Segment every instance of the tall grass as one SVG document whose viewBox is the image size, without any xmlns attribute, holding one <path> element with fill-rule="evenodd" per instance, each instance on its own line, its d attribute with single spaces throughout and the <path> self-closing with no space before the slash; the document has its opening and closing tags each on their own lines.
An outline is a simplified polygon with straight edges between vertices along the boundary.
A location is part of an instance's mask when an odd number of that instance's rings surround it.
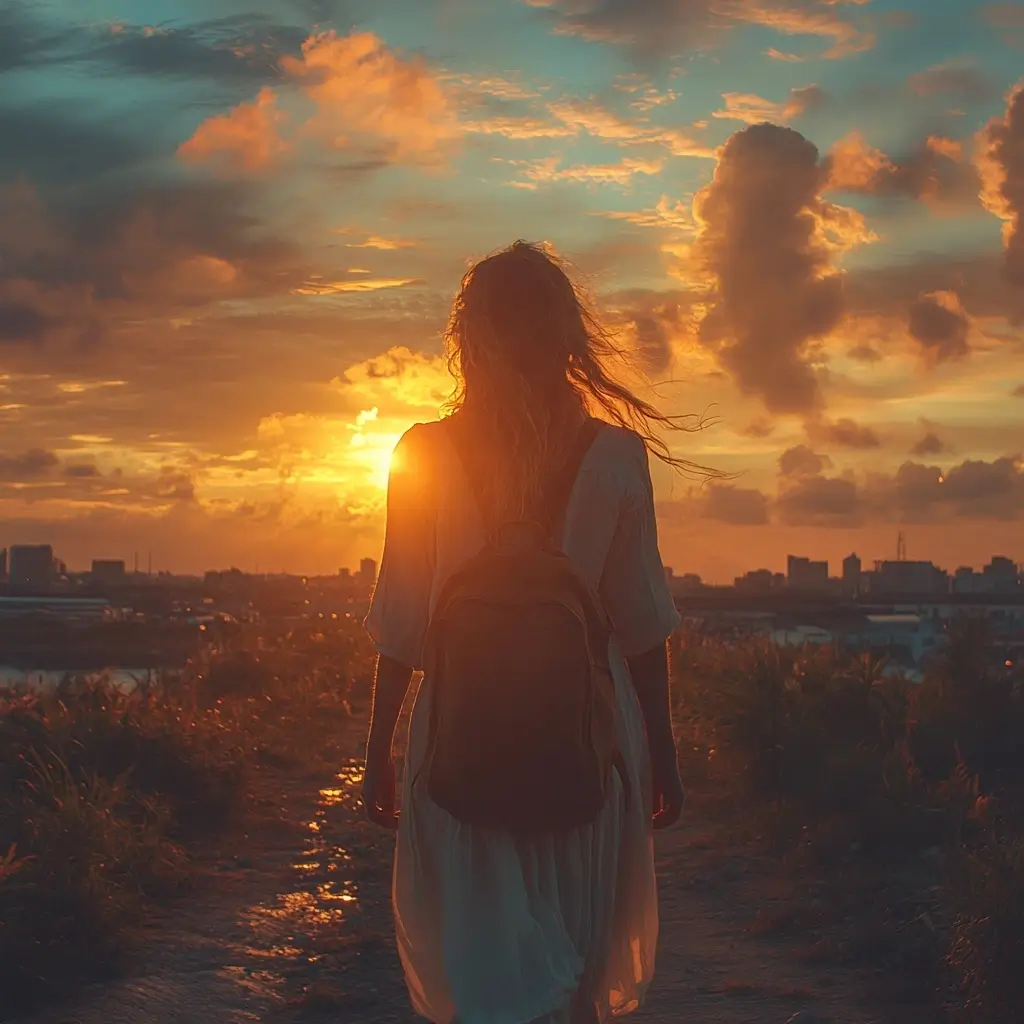
<svg viewBox="0 0 1024 1024">
<path fill-rule="evenodd" d="M 834 881 L 847 916 L 869 909 L 882 924 L 874 932 L 875 961 L 914 968 L 950 1017 L 1003 1024 L 1024 1019 L 1024 838 L 1024 679 L 1019 671 L 993 669 L 987 657 L 984 625 L 967 621 L 954 628 L 946 654 L 918 685 L 888 671 L 885 663 L 869 656 L 846 657 L 828 648 L 780 649 L 755 637 L 730 644 L 685 631 L 676 638 L 675 691 L 677 730 L 690 772 L 758 818 L 803 867 L 812 866 Z M 864 937 L 848 944 L 864 955 Z"/>
<path fill-rule="evenodd" d="M 105 684 L 68 680 L 52 692 L 28 694 L 0 690 L 0 1017 L 71 991 L 82 982 L 121 968 L 133 944 L 135 928 L 151 900 L 183 891 L 193 876 L 188 851 L 192 842 L 231 821 L 245 805 L 256 771 L 310 767 L 322 758 L 329 759 L 348 719 L 350 689 L 369 674 L 370 648 L 357 624 L 345 621 L 326 633 L 321 629 L 250 632 L 236 639 L 229 650 L 207 650 L 184 674 L 161 687 L 125 693 Z"/>
</svg>

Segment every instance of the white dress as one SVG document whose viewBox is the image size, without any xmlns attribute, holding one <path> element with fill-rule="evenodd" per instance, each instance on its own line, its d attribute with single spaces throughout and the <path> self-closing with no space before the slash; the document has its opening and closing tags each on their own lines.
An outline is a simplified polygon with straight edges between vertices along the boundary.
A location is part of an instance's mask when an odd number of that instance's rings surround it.
<svg viewBox="0 0 1024 1024">
<path fill-rule="evenodd" d="M 554 838 L 524 840 L 459 823 L 431 802 L 417 776 L 426 745 L 431 680 L 423 681 L 412 713 L 393 876 L 393 903 L 398 947 L 414 1009 L 436 1024 L 568 1024 L 575 993 L 583 984 L 601 1022 L 637 1009 L 653 973 L 658 929 L 656 881 L 653 863 L 648 752 L 642 717 L 624 658 L 649 650 L 666 639 L 678 623 L 658 549 L 652 490 L 646 450 L 636 434 L 605 424 L 583 462 L 567 508 L 563 549 L 603 598 L 614 628 L 610 654 L 618 697 L 618 743 L 630 770 L 630 790 L 642 798 L 625 801 L 620 783 L 602 816 L 593 824 Z M 381 652 L 418 669 L 424 633 L 432 607 L 447 576 L 483 546 L 483 530 L 470 486 L 441 423 L 415 425 L 397 445 L 389 487 L 387 532 L 379 579 L 365 624 Z M 427 451 L 440 485 L 432 488 L 421 471 Z"/>
</svg>

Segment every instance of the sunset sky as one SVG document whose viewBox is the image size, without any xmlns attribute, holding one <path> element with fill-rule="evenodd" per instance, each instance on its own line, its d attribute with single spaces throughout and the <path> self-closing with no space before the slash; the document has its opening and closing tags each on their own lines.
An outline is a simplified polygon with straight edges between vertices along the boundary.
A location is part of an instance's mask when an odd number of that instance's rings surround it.
<svg viewBox="0 0 1024 1024">
<path fill-rule="evenodd" d="M 227 0 L 0 0 L 0 543 L 51 542 L 71 567 L 152 550 L 154 568 L 193 572 L 213 567 L 328 573 L 380 550 L 388 453 L 411 422 L 434 418 L 451 385 L 439 355 L 446 311 L 467 263 L 519 237 L 549 242 L 570 259 L 647 376 L 644 393 L 670 412 L 709 414 L 705 431 L 671 439 L 678 453 L 737 476 L 709 486 L 654 468 L 666 562 L 722 583 L 748 567 L 782 568 L 786 555 L 892 557 L 902 529 L 911 557 L 978 566 L 994 553 L 1024 557 L 1024 4 L 960 0 Z"/>
</svg>

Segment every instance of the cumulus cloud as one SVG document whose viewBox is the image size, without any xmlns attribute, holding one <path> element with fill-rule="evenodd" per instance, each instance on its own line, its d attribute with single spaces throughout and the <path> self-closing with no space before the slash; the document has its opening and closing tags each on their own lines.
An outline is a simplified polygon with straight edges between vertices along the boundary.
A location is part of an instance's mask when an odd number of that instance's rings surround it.
<svg viewBox="0 0 1024 1024">
<path fill-rule="evenodd" d="M 365 148 L 382 151 L 388 159 L 434 160 L 438 149 L 461 134 L 456 113 L 438 77 L 420 58 L 400 56 L 372 32 L 355 32 L 346 36 L 324 31 L 304 41 L 301 58 L 285 57 L 281 64 L 286 73 L 301 84 L 307 96 L 316 105 L 316 113 L 305 127 L 338 149 Z"/>
<path fill-rule="evenodd" d="M 1024 80 L 1015 86 L 1008 95 L 1006 110 L 1003 116 L 993 118 L 979 136 L 979 168 L 982 179 L 981 199 L 989 210 L 1004 221 L 1005 269 L 1008 279 L 1017 286 L 1024 286 Z"/>
<path fill-rule="evenodd" d="M 699 328 L 702 341 L 714 349 L 742 392 L 760 397 L 771 412 L 810 412 L 821 407 L 822 397 L 810 350 L 811 342 L 829 334 L 843 319 L 843 280 L 832 264 L 833 253 L 868 238 L 862 219 L 855 212 L 823 202 L 820 195 L 828 170 L 819 163 L 817 148 L 795 130 L 764 123 L 737 132 L 723 147 L 713 180 L 695 198 L 694 211 L 700 230 L 693 249 L 698 267 L 711 278 L 710 310 Z"/>
<path fill-rule="evenodd" d="M 963 307 L 957 294 L 951 291 L 941 291 L 920 296 L 910 307 L 908 325 L 911 336 L 917 341 L 928 358 L 936 362 L 944 362 L 964 358 L 969 352 L 970 319 Z"/>
<path fill-rule="evenodd" d="M 233 168 L 248 171 L 257 171 L 270 165 L 290 147 L 278 132 L 284 118 L 276 103 L 276 95 L 270 87 L 264 87 L 254 102 L 240 104 L 227 114 L 213 116 L 202 122 L 191 137 L 179 147 L 178 154 L 185 162 L 198 163 L 212 161 L 224 161 Z"/>
<path fill-rule="evenodd" d="M 370 157 L 384 164 L 391 162 L 429 162 L 437 160 L 444 147 L 463 133 L 457 113 L 439 77 L 419 57 L 405 57 L 394 51 L 372 32 L 355 32 L 345 35 L 329 31 L 312 34 L 302 44 L 300 56 L 282 56 L 279 66 L 288 81 L 299 86 L 314 110 L 295 127 L 294 137 L 314 137 L 329 148 Z M 181 159 L 199 162 L 226 158 L 236 168 L 252 171 L 264 168 L 292 146 L 293 140 L 282 135 L 283 115 L 277 106 L 278 92 L 265 85 L 254 101 L 241 104 L 227 114 L 214 115 L 202 122 L 178 151 Z"/>
<path fill-rule="evenodd" d="M 758 489 L 741 488 L 730 484 L 715 483 L 708 486 L 701 504 L 701 514 L 707 518 L 735 525 L 763 525 L 768 523 L 769 498 Z"/>
<path fill-rule="evenodd" d="M 809 475 L 818 475 L 831 466 L 831 459 L 826 455 L 818 454 L 803 444 L 787 449 L 779 458 L 778 463 L 780 476 L 791 477 Z"/>
<path fill-rule="evenodd" d="M 931 202 L 960 201 L 974 200 L 978 186 L 977 172 L 971 164 L 964 161 L 962 145 L 956 140 L 932 134 L 904 157 L 896 161 L 869 144 L 858 131 L 853 131 L 838 141 L 827 154 L 828 189 L 883 196 L 904 196 Z"/>
</svg>

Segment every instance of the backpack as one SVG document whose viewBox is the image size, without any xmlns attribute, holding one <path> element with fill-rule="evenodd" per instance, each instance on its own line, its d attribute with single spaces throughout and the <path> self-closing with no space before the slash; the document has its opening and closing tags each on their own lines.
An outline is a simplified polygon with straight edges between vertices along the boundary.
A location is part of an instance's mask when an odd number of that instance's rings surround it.
<svg viewBox="0 0 1024 1024">
<path fill-rule="evenodd" d="M 626 779 L 616 745 L 617 704 L 607 652 L 611 629 L 599 599 L 554 538 L 561 536 L 566 509 L 579 468 L 600 427 L 597 420 L 587 419 L 567 461 L 548 489 L 547 504 L 534 522 L 508 522 L 489 530 L 486 546 L 457 569 L 442 588 L 429 623 L 424 644 L 424 672 L 432 687 L 429 742 L 424 765 L 430 799 L 461 822 L 522 833 L 552 833 L 592 823 L 600 814 L 609 796 L 613 767 Z M 471 482 L 470 462 L 451 436 Z M 488 520 L 477 490 L 478 505 L 486 527 Z"/>
</svg>

